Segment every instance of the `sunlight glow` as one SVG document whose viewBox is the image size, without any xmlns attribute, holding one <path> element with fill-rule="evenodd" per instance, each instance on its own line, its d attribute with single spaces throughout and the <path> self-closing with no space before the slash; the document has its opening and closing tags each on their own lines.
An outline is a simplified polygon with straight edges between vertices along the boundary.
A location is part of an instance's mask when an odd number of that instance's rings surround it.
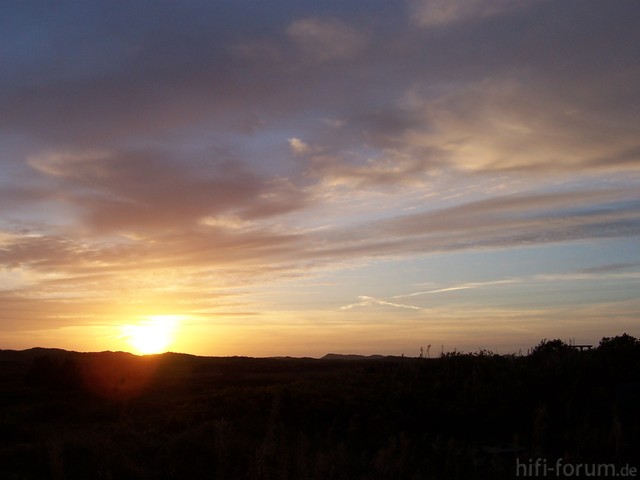
<svg viewBox="0 0 640 480">
<path fill-rule="evenodd" d="M 175 332 L 181 317 L 176 315 L 156 315 L 149 316 L 136 324 L 128 324 L 122 327 L 122 336 L 125 340 L 133 349 L 135 353 L 142 354 L 152 354 L 165 352 L 174 343 Z"/>
</svg>

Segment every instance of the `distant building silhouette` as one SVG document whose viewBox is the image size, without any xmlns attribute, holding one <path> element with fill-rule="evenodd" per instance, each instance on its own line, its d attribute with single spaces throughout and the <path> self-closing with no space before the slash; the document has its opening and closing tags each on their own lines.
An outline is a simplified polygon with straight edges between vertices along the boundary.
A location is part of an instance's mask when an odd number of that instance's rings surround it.
<svg viewBox="0 0 640 480">
<path fill-rule="evenodd" d="M 593 345 L 582 344 L 580 345 L 572 344 L 571 347 L 575 349 L 579 349 L 581 351 L 586 350 L 591 350 L 593 347 Z"/>
</svg>

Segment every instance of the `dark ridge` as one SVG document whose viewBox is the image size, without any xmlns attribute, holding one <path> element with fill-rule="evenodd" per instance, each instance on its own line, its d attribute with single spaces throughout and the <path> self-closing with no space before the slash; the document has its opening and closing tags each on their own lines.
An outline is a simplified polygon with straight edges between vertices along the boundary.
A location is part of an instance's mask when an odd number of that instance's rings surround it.
<svg viewBox="0 0 640 480">
<path fill-rule="evenodd" d="M 390 358 L 400 358 L 402 357 L 387 356 L 376 354 L 371 355 L 349 354 L 343 354 L 329 353 L 320 358 L 326 360 L 376 360 Z"/>
</svg>

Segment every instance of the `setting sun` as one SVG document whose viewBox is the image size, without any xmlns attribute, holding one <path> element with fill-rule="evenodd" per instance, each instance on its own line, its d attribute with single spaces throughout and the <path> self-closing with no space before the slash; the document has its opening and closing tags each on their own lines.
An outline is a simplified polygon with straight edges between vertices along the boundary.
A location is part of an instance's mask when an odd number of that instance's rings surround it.
<svg viewBox="0 0 640 480">
<path fill-rule="evenodd" d="M 156 315 L 147 317 L 138 323 L 125 325 L 122 329 L 122 336 L 134 351 L 139 354 L 152 354 L 165 352 L 173 344 L 176 328 L 180 317 L 173 315 Z"/>
</svg>

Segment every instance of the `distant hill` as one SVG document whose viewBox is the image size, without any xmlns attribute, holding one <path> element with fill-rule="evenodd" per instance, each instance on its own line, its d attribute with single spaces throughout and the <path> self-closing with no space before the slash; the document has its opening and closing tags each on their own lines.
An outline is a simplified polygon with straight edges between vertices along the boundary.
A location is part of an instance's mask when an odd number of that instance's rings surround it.
<svg viewBox="0 0 640 480">
<path fill-rule="evenodd" d="M 403 357 L 386 356 L 376 354 L 372 355 L 346 354 L 328 353 L 320 359 L 325 360 L 374 360 L 396 358 L 401 358 Z"/>
</svg>

